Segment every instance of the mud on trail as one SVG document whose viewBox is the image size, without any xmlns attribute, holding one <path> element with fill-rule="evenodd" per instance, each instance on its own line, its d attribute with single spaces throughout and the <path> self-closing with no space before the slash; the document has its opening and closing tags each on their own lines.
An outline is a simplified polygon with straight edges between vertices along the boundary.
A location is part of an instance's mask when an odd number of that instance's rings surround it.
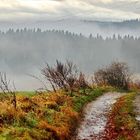
<svg viewBox="0 0 140 140">
<path fill-rule="evenodd" d="M 109 113 L 113 104 L 115 103 L 117 99 L 123 95 L 125 94 L 113 92 L 108 92 L 110 93 L 107 93 L 98 98 L 97 99 L 97 100 L 90 103 L 85 107 L 84 112 L 84 116 L 78 129 L 77 130 L 77 134 L 76 138 L 73 139 L 77 140 L 102 140 L 102 136 L 104 135 L 104 131 L 107 121 L 107 116 Z"/>
</svg>

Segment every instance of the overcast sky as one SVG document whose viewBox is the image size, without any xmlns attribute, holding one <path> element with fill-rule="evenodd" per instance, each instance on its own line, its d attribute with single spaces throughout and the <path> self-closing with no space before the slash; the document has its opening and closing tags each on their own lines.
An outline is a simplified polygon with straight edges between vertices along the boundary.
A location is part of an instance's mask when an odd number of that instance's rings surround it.
<svg viewBox="0 0 140 140">
<path fill-rule="evenodd" d="M 29 19 L 40 20 L 52 19 L 73 18 L 87 19 L 98 20 L 116 20 L 129 19 L 133 19 L 140 18 L 140 0 L 0 0 L 0 20 L 25 20 Z"/>
</svg>

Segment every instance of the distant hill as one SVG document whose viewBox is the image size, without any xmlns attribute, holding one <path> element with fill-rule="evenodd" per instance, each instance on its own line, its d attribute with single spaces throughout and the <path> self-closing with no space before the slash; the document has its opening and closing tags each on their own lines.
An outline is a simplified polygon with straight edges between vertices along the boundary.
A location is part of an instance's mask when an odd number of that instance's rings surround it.
<svg viewBox="0 0 140 140">
<path fill-rule="evenodd" d="M 140 29 L 140 20 L 136 19 L 137 20 L 127 20 L 118 22 L 112 21 L 98 21 L 86 20 L 82 20 L 86 23 L 97 24 L 99 27 L 104 28 L 108 28 L 112 27 L 117 28 L 123 28 L 123 29 L 125 28 L 129 28 L 133 30 L 136 29 Z"/>
</svg>

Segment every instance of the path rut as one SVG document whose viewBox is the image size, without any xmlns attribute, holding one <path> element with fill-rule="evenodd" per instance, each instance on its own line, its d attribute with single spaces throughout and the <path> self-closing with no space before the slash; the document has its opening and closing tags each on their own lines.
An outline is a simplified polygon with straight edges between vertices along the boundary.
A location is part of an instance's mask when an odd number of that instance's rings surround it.
<svg viewBox="0 0 140 140">
<path fill-rule="evenodd" d="M 104 132 L 105 127 L 107 122 L 107 115 L 109 112 L 112 106 L 116 101 L 116 99 L 122 96 L 124 94 L 120 93 L 115 93 L 109 92 L 111 93 L 107 93 L 97 99 L 97 100 L 90 103 L 85 107 L 84 113 L 84 117 L 80 125 L 80 126 L 77 131 L 77 135 L 75 139 L 76 140 L 102 140 L 101 138 Z"/>
</svg>

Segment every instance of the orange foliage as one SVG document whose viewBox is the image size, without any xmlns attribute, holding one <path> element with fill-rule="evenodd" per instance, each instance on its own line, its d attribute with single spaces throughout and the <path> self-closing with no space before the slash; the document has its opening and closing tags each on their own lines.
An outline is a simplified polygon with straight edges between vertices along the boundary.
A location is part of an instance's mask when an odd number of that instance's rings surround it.
<svg viewBox="0 0 140 140">
<path fill-rule="evenodd" d="M 46 131 L 48 137 L 47 139 L 51 139 L 51 138 L 63 140 L 67 139 L 70 135 L 72 131 L 73 127 L 73 122 L 77 120 L 78 118 L 78 113 L 76 113 L 73 109 L 73 102 L 72 97 L 67 96 L 66 94 L 61 91 L 58 91 L 58 93 L 53 93 L 47 94 L 49 93 L 38 94 L 32 97 L 17 96 L 17 109 L 16 111 L 13 107 L 8 101 L 0 102 L 0 126 L 3 126 L 2 130 L 7 129 L 11 127 L 9 131 L 11 136 L 20 137 L 20 139 L 23 139 L 27 137 L 35 137 L 33 133 L 28 132 L 30 128 L 41 135 L 42 131 Z M 27 128 L 29 128 L 22 131 L 24 132 L 20 133 L 20 130 L 16 129 L 19 127 Z M 40 140 L 43 139 L 40 136 Z M 15 125 L 17 127 L 12 127 Z M 46 139 L 46 135 L 45 138 Z"/>
</svg>

